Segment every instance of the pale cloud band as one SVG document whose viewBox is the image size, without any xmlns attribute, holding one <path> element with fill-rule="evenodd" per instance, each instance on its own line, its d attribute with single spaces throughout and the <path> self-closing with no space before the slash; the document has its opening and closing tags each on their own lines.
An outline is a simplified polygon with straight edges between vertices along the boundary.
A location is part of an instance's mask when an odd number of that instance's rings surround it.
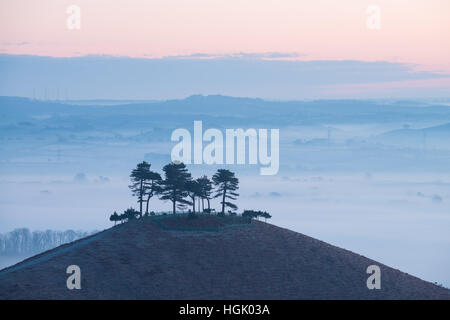
<svg viewBox="0 0 450 320">
<path fill-rule="evenodd" d="M 211 58 L 207 59 L 177 58 L 150 59 L 134 58 L 120 58 L 108 56 L 97 56 L 66 58 L 6 55 L 0 55 L 0 66 L 3 76 L 0 80 L 0 95 L 38 97 L 42 97 L 44 92 L 48 91 L 48 97 L 55 96 L 57 91 L 72 99 L 165 99 L 182 98 L 195 94 L 219 94 L 233 96 L 291 100 L 306 99 L 357 98 L 445 97 L 450 97 L 449 74 L 415 71 L 415 67 L 404 63 L 352 61 L 291 61 L 254 58 Z"/>
</svg>

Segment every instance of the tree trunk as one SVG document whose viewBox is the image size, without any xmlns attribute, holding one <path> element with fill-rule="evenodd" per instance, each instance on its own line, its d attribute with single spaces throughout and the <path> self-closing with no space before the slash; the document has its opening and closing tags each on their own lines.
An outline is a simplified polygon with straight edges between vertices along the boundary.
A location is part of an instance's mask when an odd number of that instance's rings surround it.
<svg viewBox="0 0 450 320">
<path fill-rule="evenodd" d="M 196 210 L 195 209 L 195 196 L 192 196 L 194 197 L 190 197 L 192 198 L 193 208 L 193 212 L 195 215 Z"/>
<path fill-rule="evenodd" d="M 142 210 L 143 194 L 143 181 L 141 178 L 140 183 L 140 193 L 139 197 L 140 207 L 140 217 L 142 217 Z"/>
<path fill-rule="evenodd" d="M 207 198 L 208 208 L 209 214 L 210 212 L 211 209 L 210 208 L 210 200 L 211 199 Z"/>
<path fill-rule="evenodd" d="M 177 190 L 173 189 L 172 193 L 173 211 L 174 216 L 176 213 L 176 200 L 175 195 L 176 191 Z"/>
<path fill-rule="evenodd" d="M 149 202 L 151 196 L 150 195 L 149 193 L 146 203 L 146 214 L 148 214 Z"/>
<path fill-rule="evenodd" d="M 224 215 L 225 205 L 225 200 L 226 190 L 225 188 L 223 192 L 222 205 L 222 215 Z"/>
</svg>

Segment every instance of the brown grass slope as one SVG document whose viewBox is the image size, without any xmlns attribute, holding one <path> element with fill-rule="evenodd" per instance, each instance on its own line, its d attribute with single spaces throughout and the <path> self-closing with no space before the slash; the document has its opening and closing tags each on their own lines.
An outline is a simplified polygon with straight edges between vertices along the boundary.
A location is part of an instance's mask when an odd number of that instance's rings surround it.
<svg viewBox="0 0 450 320">
<path fill-rule="evenodd" d="M 269 224 L 256 221 L 249 226 L 229 229 L 217 232 L 207 231 L 181 231 L 165 230 L 151 219 L 147 218 L 117 226 L 95 236 L 53 249 L 0 272 L 0 299 L 450 299 L 450 290 L 432 284 L 359 255 L 298 233 Z M 366 267 L 375 263 L 381 267 L 381 290 L 368 290 L 366 286 Z M 81 290 L 68 290 L 66 286 L 66 267 L 74 264 L 81 267 Z"/>
</svg>

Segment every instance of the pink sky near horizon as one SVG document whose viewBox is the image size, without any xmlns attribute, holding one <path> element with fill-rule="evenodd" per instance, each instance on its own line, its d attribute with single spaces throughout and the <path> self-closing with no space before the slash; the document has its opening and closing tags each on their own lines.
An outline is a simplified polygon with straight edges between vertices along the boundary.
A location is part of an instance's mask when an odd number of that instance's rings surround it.
<svg viewBox="0 0 450 320">
<path fill-rule="evenodd" d="M 137 0 L 43 0 L 38 1 L 16 0 L 2 0 L 0 7 L 0 53 L 41 55 L 63 57 L 96 54 L 137 57 L 160 57 L 204 53 L 217 54 L 241 52 L 252 53 L 276 52 L 300 54 L 301 60 L 351 60 L 403 62 L 415 65 L 417 69 L 450 74 L 450 0 L 353 0 L 341 1 L 323 0 L 309 1 L 287 0 L 226 0 L 192 0 L 188 1 L 180 0 L 149 1 Z M 81 30 L 69 30 L 66 25 L 67 16 L 66 9 L 71 3 L 81 7 Z M 378 5 L 381 10 L 381 30 L 369 30 L 365 24 L 368 17 L 366 10 L 369 5 Z"/>
</svg>

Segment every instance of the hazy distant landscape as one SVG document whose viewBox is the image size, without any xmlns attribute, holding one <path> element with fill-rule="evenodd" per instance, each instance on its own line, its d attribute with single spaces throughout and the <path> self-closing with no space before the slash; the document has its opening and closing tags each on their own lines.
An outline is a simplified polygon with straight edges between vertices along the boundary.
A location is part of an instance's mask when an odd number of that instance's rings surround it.
<svg viewBox="0 0 450 320">
<path fill-rule="evenodd" d="M 0 269 L 16 263 L 34 255 L 61 245 L 67 243 L 83 238 L 91 234 L 93 232 L 73 231 L 75 230 L 57 231 L 53 230 L 37 231 L 32 232 L 26 228 L 19 228 L 7 233 L 1 234 L 0 232 L 0 256 L 2 257 L 0 260 Z"/>
<path fill-rule="evenodd" d="M 268 210 L 273 214 L 272 223 L 303 233 L 359 253 L 426 280 L 450 286 L 449 270 L 450 225 L 450 108 L 446 99 L 412 101 L 368 100 L 269 101 L 265 100 L 219 96 L 192 96 L 182 100 L 113 102 L 109 101 L 46 101 L 9 97 L 0 97 L 0 221 L 0 232 L 5 233 L 17 228 L 28 228 L 32 230 L 103 230 L 111 225 L 107 219 L 113 210 L 126 208 L 135 203 L 128 190 L 129 174 L 135 163 L 145 160 L 152 164 L 152 170 L 161 171 L 162 165 L 170 161 L 170 134 L 177 127 L 193 131 L 193 120 L 202 120 L 204 128 L 280 128 L 280 171 L 276 176 L 265 177 L 258 175 L 258 166 L 222 166 L 231 169 L 239 176 L 242 192 L 238 202 L 239 210 L 250 208 Z M 188 167 L 192 173 L 204 172 L 210 176 L 218 166 L 192 165 Z M 171 204 L 159 202 L 150 203 L 155 211 L 168 210 Z"/>
</svg>

